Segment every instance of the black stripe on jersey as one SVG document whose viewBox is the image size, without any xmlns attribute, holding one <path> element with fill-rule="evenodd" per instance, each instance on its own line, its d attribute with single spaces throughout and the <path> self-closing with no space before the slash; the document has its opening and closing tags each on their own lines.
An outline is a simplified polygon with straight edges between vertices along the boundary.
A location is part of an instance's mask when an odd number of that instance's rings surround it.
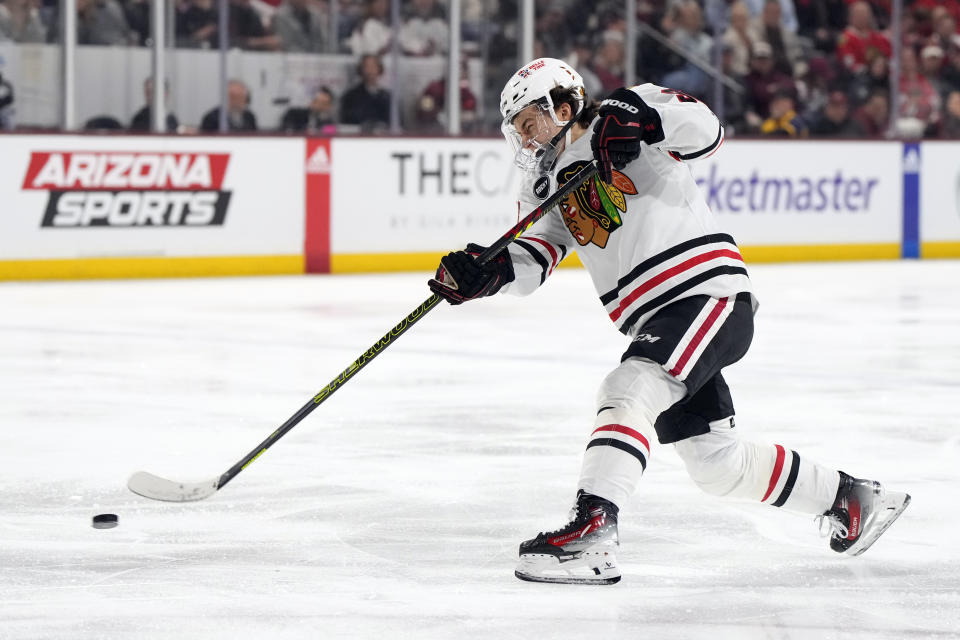
<svg viewBox="0 0 960 640">
<path fill-rule="evenodd" d="M 521 240 L 515 240 L 514 242 L 528 252 L 535 259 L 542 269 L 540 284 L 543 284 L 547 276 L 548 270 L 550 265 L 546 258 L 534 247 L 528 243 Z"/>
<path fill-rule="evenodd" d="M 795 451 L 791 451 L 792 455 L 791 469 L 781 494 L 773 504 L 776 507 L 782 507 L 790 496 L 794 487 L 799 472 L 800 460 L 799 456 Z"/>
<path fill-rule="evenodd" d="M 621 290 L 649 270 L 657 265 L 677 256 L 695 247 L 716 243 L 728 243 L 736 247 L 733 237 L 727 234 L 720 233 L 703 236 L 682 242 L 644 261 L 635 267 L 627 274 L 619 279 L 616 288 L 604 294 L 600 298 L 601 302 L 605 305 L 617 298 Z"/>
<path fill-rule="evenodd" d="M 598 410 L 597 415 L 598 415 L 602 412 L 607 410 L 611 410 L 615 408 L 614 406 L 605 406 Z"/>
<path fill-rule="evenodd" d="M 746 269 L 742 267 L 724 265 L 710 269 L 690 278 L 682 283 L 670 289 L 637 308 L 624 322 L 620 329 L 621 333 L 628 334 L 633 325 L 645 314 L 651 310 L 670 302 L 685 292 L 706 281 L 718 276 L 739 274 L 748 275 Z"/>
<path fill-rule="evenodd" d="M 718 129 L 718 135 L 714 142 L 709 146 L 699 151 L 688 154 L 680 154 L 678 159 L 685 160 L 692 160 L 709 153 L 718 147 L 721 142 L 723 135 L 723 129 L 721 124 Z"/>
<path fill-rule="evenodd" d="M 643 469 L 646 470 L 646 459 L 643 453 L 638 449 L 622 441 L 611 438 L 598 438 L 589 442 L 586 448 L 589 449 L 595 446 L 610 446 L 621 450 L 637 458 L 640 462 Z"/>
<path fill-rule="evenodd" d="M 559 247 L 560 251 L 560 256 L 558 260 L 558 264 L 564 260 L 566 256 L 567 252 L 567 249 L 565 245 L 556 245 Z"/>
</svg>

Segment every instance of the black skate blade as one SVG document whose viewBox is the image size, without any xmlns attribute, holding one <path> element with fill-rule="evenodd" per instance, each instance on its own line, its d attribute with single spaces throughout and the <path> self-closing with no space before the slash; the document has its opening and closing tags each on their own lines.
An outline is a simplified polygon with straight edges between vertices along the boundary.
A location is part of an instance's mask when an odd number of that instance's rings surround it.
<svg viewBox="0 0 960 640">
<path fill-rule="evenodd" d="M 553 577 L 541 576 L 535 576 L 530 574 L 526 574 L 515 570 L 515 575 L 518 579 L 529 582 L 561 584 L 607 585 L 616 583 L 620 581 L 621 576 L 600 579 L 582 578 L 571 576 L 562 577 L 560 576 Z"/>
</svg>

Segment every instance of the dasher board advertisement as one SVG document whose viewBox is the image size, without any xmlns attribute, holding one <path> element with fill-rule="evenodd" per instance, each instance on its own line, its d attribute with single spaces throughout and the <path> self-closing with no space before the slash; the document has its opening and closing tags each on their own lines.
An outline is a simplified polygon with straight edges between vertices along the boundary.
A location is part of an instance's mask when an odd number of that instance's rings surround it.
<svg viewBox="0 0 960 640">
<path fill-rule="evenodd" d="M 214 138 L 47 136 L 0 136 L 0 191 L 6 200 L 0 212 L 0 261 L 247 256 L 302 256 L 304 195 L 303 140 Z"/>
<path fill-rule="evenodd" d="M 729 141 L 708 159 L 689 165 L 710 207 L 722 226 L 733 234 L 741 246 L 771 247 L 868 245 L 889 247 L 896 258 L 901 235 L 903 189 L 901 167 L 901 144 L 893 142 L 752 141 Z"/>
<path fill-rule="evenodd" d="M 920 214 L 919 219 L 921 250 L 921 257 L 960 257 L 960 142 L 923 142 L 920 163 Z"/>
<path fill-rule="evenodd" d="M 492 242 L 517 222 L 517 193 L 521 174 L 513 163 L 512 153 L 504 140 L 492 139 L 463 140 L 396 138 L 379 140 L 338 138 L 333 141 L 334 166 L 332 178 L 331 223 L 331 249 L 334 254 L 386 254 L 448 251 L 464 247 L 467 242 Z"/>
<path fill-rule="evenodd" d="M 903 188 L 899 142 L 742 141 L 729 140 L 711 158 L 688 165 L 720 225 L 734 235 L 741 247 L 753 248 L 751 258 L 777 259 L 898 257 L 901 237 Z M 389 264 L 388 254 L 447 251 L 498 236 L 517 220 L 517 192 L 522 176 L 513 165 L 509 147 L 500 140 L 418 140 L 401 138 L 381 140 L 334 140 L 332 192 L 331 250 L 336 264 L 337 254 L 365 254 Z"/>
</svg>

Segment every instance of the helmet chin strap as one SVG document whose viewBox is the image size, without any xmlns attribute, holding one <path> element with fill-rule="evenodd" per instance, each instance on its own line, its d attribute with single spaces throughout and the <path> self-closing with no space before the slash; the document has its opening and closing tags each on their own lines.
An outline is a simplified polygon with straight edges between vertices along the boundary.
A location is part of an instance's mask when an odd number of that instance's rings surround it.
<svg viewBox="0 0 960 640">
<path fill-rule="evenodd" d="M 571 143 L 571 132 L 572 126 L 576 123 L 577 119 L 575 116 L 570 118 L 553 138 L 549 141 L 549 148 L 557 151 L 549 158 L 547 151 L 544 151 L 538 165 L 538 175 L 546 175 L 552 170 L 560 154 L 558 146 L 562 138 L 567 146 Z"/>
</svg>

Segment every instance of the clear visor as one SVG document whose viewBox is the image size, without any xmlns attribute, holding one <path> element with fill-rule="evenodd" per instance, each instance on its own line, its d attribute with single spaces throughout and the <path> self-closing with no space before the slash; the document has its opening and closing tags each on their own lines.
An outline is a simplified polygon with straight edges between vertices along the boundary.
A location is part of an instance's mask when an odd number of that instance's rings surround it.
<svg viewBox="0 0 960 640">
<path fill-rule="evenodd" d="M 514 150 L 514 163 L 526 172 L 544 174 L 548 172 L 559 153 L 563 140 L 553 142 L 553 139 L 560 130 L 563 123 L 558 124 L 555 120 L 550 106 L 542 102 L 537 102 L 526 107 L 513 116 L 505 117 L 501 125 L 501 131 Z"/>
</svg>

